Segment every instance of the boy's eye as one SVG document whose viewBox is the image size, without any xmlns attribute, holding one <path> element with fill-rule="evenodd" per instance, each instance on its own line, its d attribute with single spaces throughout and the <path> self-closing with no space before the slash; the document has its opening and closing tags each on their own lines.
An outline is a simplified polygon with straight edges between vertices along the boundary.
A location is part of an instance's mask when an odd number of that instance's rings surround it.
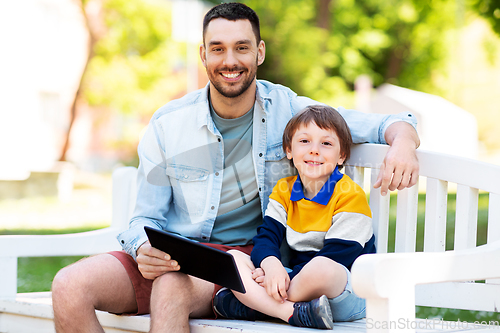
<svg viewBox="0 0 500 333">
<path fill-rule="evenodd" d="M 300 143 L 308 143 L 308 140 L 304 139 L 299 140 Z"/>
<path fill-rule="evenodd" d="M 323 145 L 329 146 L 333 145 L 329 142 L 323 142 Z"/>
</svg>

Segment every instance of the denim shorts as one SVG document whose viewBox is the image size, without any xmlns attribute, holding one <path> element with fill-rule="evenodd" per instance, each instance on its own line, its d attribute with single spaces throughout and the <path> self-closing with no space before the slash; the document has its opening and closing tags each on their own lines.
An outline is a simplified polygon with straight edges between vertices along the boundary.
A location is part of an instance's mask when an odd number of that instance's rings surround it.
<svg viewBox="0 0 500 333">
<path fill-rule="evenodd" d="M 345 288 L 343 292 L 338 296 L 332 299 L 329 299 L 329 301 L 332 312 L 334 322 L 345 322 L 352 321 L 364 318 L 366 315 L 366 303 L 365 299 L 358 297 L 353 291 L 351 281 L 351 273 L 346 267 L 342 265 L 346 272 L 347 276 L 347 283 Z M 286 267 L 285 268 L 289 274 L 292 270 L 290 268 Z"/>
<path fill-rule="evenodd" d="M 349 270 L 344 266 L 343 266 L 347 274 L 347 283 L 345 288 L 343 292 L 338 296 L 332 299 L 329 299 L 330 304 L 334 321 L 337 322 L 345 322 L 352 321 L 364 318 L 366 315 L 366 303 L 365 299 L 358 297 L 353 291 L 351 281 L 351 274 Z"/>
</svg>

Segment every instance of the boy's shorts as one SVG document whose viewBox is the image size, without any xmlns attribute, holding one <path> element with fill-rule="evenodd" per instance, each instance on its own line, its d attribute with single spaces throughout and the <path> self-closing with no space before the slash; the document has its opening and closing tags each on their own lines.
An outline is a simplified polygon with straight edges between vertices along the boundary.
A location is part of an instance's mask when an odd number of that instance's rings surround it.
<svg viewBox="0 0 500 333">
<path fill-rule="evenodd" d="M 343 322 L 352 321 L 364 318 L 366 315 L 366 303 L 365 299 L 358 297 L 353 291 L 351 283 L 351 274 L 349 270 L 344 266 L 343 266 L 347 274 L 347 283 L 343 293 L 333 299 L 329 299 L 330 304 L 334 321 L 337 322 Z"/>
<path fill-rule="evenodd" d="M 138 269 L 137 262 L 128 254 L 124 251 L 113 251 L 111 252 L 107 252 L 119 260 L 125 269 L 133 285 L 136 297 L 137 305 L 138 309 L 136 313 L 127 313 L 127 315 L 133 315 L 150 314 L 150 302 L 153 280 L 151 280 L 144 278 Z M 217 249 L 227 252 L 228 250 L 235 249 L 250 255 L 253 245 L 239 246 L 229 246 L 217 244 L 203 243 L 204 244 Z M 212 297 L 212 305 L 213 303 L 213 299 L 217 291 L 218 291 L 223 287 L 218 285 L 214 285 L 214 291 Z M 209 318 L 215 318 L 216 314 L 215 313 Z"/>
<path fill-rule="evenodd" d="M 352 321 L 364 318 L 366 315 L 366 303 L 365 299 L 358 297 L 353 291 L 351 283 L 351 273 L 346 267 L 342 265 L 346 272 L 347 276 L 347 283 L 345 288 L 343 292 L 338 296 L 332 299 L 329 299 L 330 306 L 332 311 L 333 319 L 336 322 L 345 322 Z M 285 267 L 288 273 L 292 272 L 292 269 Z"/>
</svg>

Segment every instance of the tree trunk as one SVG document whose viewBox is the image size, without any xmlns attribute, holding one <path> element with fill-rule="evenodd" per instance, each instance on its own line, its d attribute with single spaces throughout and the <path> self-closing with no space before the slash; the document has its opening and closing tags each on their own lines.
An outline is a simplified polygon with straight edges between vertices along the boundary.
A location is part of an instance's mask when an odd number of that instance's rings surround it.
<svg viewBox="0 0 500 333">
<path fill-rule="evenodd" d="M 70 136 L 77 113 L 78 104 L 81 98 L 84 79 L 90 62 L 94 55 L 94 47 L 98 40 L 99 36 L 101 36 L 103 32 L 100 15 L 101 15 L 102 0 L 93 0 L 89 1 L 84 5 L 83 0 L 81 1 L 77 1 L 80 7 L 89 36 L 88 47 L 88 53 L 82 74 L 80 78 L 79 84 L 72 103 L 69 120 L 69 124 L 59 160 L 60 161 L 66 161 L 66 155 L 69 148 L 70 140 Z"/>
<path fill-rule="evenodd" d="M 392 78 L 396 78 L 400 75 L 403 62 L 403 58 L 404 56 L 401 50 L 397 50 L 396 48 L 393 48 L 390 53 L 388 61 L 387 71 L 385 77 L 386 82 L 387 80 Z M 406 50 L 410 47 L 407 46 L 401 46 Z"/>
<path fill-rule="evenodd" d="M 317 19 L 317 26 L 324 29 L 328 31 L 330 31 L 331 27 L 330 22 L 331 22 L 331 18 L 330 7 L 331 0 L 319 0 L 318 4 Z"/>
</svg>

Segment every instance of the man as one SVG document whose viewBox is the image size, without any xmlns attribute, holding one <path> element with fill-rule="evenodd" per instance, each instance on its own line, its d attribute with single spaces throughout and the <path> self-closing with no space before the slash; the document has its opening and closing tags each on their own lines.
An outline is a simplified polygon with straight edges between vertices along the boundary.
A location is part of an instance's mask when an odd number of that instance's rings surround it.
<svg viewBox="0 0 500 333">
<path fill-rule="evenodd" d="M 256 79 L 257 67 L 265 60 L 265 44 L 260 37 L 258 16 L 244 4 L 219 4 L 206 14 L 200 55 L 210 80 L 206 88 L 189 94 L 160 108 L 154 115 L 138 149 L 140 159 L 137 203 L 129 229 L 117 237 L 126 252 L 102 254 L 85 259 L 60 271 L 53 281 L 53 302 L 56 330 L 60 332 L 102 332 L 94 311 L 98 309 L 115 313 L 151 313 L 151 332 L 189 332 L 188 318 L 213 317 L 212 299 L 217 287 L 211 283 L 177 272 L 179 268 L 174 258 L 150 246 L 143 229 L 146 225 L 175 232 L 225 250 L 236 248 L 248 253 L 251 249 L 250 241 L 255 234 L 276 181 L 293 173 L 281 148 L 281 136 L 288 119 L 305 106 L 318 103 L 307 98 L 297 96 L 287 88 Z M 369 115 L 338 108 L 350 127 L 354 142 L 388 143 L 390 147 L 376 184 L 384 194 L 389 190 L 401 189 L 414 185 L 418 176 L 418 163 L 415 152 L 419 144 L 413 117 L 407 114 L 393 116 Z"/>
</svg>

